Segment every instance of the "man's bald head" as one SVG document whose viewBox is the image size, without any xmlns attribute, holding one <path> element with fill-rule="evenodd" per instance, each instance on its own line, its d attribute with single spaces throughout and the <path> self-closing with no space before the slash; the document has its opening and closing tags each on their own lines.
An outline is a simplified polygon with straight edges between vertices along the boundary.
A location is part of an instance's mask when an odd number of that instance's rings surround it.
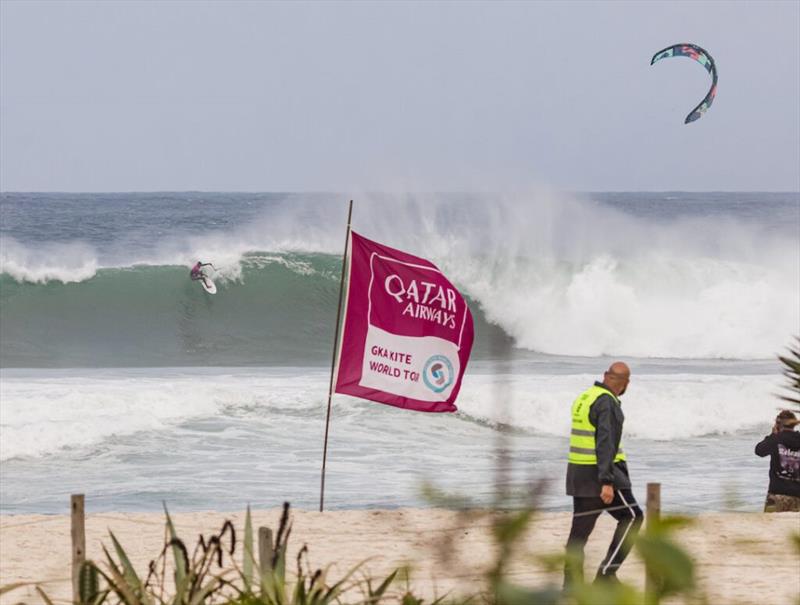
<svg viewBox="0 0 800 605">
<path fill-rule="evenodd" d="M 608 369 L 604 374 L 604 378 L 603 383 L 613 392 L 618 396 L 624 394 L 630 379 L 630 368 L 624 362 L 616 361 L 610 365 Z"/>
</svg>

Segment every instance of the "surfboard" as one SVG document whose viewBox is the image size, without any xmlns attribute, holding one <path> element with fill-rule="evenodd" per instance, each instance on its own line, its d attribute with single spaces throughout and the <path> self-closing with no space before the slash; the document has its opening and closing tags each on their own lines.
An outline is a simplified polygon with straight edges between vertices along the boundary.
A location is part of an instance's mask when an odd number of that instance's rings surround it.
<svg viewBox="0 0 800 605">
<path fill-rule="evenodd" d="M 218 291 L 215 284 L 209 277 L 205 277 L 200 280 L 202 286 L 204 290 L 210 294 L 214 294 Z"/>
</svg>

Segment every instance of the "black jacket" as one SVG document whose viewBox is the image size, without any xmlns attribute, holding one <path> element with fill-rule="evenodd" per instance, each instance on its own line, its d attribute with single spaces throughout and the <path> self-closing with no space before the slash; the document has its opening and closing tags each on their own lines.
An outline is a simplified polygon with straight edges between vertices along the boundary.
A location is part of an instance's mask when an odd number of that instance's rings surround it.
<svg viewBox="0 0 800 605">
<path fill-rule="evenodd" d="M 596 428 L 595 443 L 598 465 L 578 465 L 569 463 L 567 468 L 566 491 L 568 495 L 580 497 L 598 497 L 603 484 L 611 484 L 617 489 L 630 489 L 631 485 L 626 462 L 613 462 L 619 447 L 624 421 L 624 415 L 621 408 L 610 395 L 602 394 L 590 408 L 589 421 Z M 606 385 L 596 381 L 594 385 L 607 389 Z"/>
<path fill-rule="evenodd" d="M 800 497 L 800 433 L 790 430 L 784 430 L 768 436 L 755 446 L 755 454 L 761 457 L 771 456 L 769 476 L 770 480 L 768 491 L 773 494 L 795 496 Z"/>
</svg>

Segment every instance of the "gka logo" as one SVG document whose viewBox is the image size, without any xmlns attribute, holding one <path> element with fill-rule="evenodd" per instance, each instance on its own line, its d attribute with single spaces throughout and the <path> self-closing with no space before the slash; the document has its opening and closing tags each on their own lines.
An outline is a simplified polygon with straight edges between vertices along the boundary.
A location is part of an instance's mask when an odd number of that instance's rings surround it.
<svg viewBox="0 0 800 605">
<path fill-rule="evenodd" d="M 454 378 L 454 372 L 452 364 L 447 357 L 440 355 L 434 355 L 426 361 L 423 371 L 423 379 L 426 386 L 435 393 L 440 393 L 450 386 L 453 382 Z"/>
</svg>

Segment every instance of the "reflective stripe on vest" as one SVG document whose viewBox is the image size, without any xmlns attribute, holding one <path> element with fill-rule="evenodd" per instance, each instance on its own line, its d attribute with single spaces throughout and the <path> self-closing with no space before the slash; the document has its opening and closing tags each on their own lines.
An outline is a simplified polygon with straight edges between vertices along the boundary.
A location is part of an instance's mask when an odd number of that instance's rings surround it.
<svg viewBox="0 0 800 605">
<path fill-rule="evenodd" d="M 611 396 L 617 405 L 621 405 L 618 398 L 608 389 L 594 385 L 577 397 L 572 406 L 572 426 L 570 438 L 570 445 L 568 459 L 569 463 L 581 465 L 597 465 L 595 434 L 596 430 L 589 420 L 590 409 L 600 396 L 606 394 Z M 626 459 L 621 442 L 613 462 L 625 461 Z"/>
</svg>

